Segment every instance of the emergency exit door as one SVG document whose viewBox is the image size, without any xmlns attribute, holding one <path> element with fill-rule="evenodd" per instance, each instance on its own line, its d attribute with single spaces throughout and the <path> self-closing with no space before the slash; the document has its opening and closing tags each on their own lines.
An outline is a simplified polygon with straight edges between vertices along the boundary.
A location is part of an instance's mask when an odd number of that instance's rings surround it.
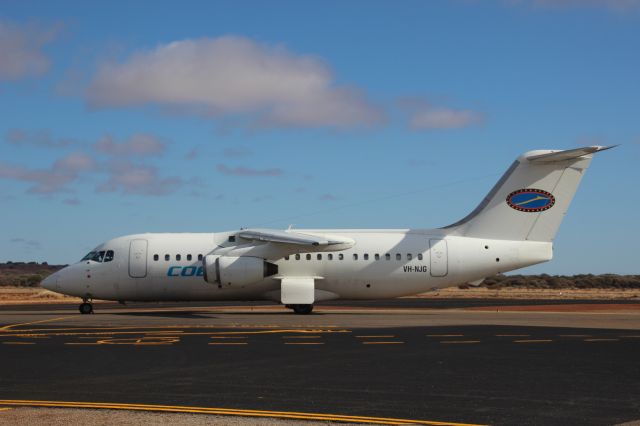
<svg viewBox="0 0 640 426">
<path fill-rule="evenodd" d="M 147 240 L 139 239 L 131 241 L 130 245 L 129 268 L 129 275 L 133 278 L 142 278 L 147 276 Z"/>
<path fill-rule="evenodd" d="M 443 277 L 447 275 L 448 271 L 448 264 L 447 241 L 443 239 L 429 239 L 430 251 L 430 274 L 434 277 Z"/>
</svg>

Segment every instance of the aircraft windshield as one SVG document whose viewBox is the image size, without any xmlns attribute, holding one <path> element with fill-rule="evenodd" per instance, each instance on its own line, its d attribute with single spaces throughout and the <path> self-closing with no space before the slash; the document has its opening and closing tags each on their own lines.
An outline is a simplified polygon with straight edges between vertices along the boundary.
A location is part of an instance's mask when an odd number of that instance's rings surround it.
<svg viewBox="0 0 640 426">
<path fill-rule="evenodd" d="M 109 250 L 107 251 L 92 251 L 82 258 L 81 261 L 93 261 L 102 263 L 103 262 L 111 262 L 114 258 L 114 250 Z"/>
</svg>

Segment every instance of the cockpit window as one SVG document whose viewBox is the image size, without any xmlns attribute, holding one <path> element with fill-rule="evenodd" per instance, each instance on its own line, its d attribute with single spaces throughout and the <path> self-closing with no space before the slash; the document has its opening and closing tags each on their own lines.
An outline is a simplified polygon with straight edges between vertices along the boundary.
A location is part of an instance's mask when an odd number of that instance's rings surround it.
<svg viewBox="0 0 640 426">
<path fill-rule="evenodd" d="M 102 262 L 105 257 L 105 251 L 92 251 L 82 258 L 82 261 L 89 260 L 97 262 Z M 105 261 L 109 261 L 113 260 L 113 251 L 108 251 L 111 253 L 111 258 L 108 260 Z"/>
<path fill-rule="evenodd" d="M 93 257 L 96 253 L 95 251 L 91 251 L 80 260 L 82 261 L 89 260 L 93 258 Z"/>
<path fill-rule="evenodd" d="M 104 262 L 109 262 L 113 260 L 114 258 L 114 251 L 112 250 L 108 250 L 106 253 L 104 258 Z"/>
</svg>

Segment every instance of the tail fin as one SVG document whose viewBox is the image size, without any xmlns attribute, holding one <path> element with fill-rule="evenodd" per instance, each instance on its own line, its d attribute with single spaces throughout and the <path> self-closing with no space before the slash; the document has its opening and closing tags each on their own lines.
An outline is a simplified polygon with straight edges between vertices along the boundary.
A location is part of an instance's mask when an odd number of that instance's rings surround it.
<svg viewBox="0 0 640 426">
<path fill-rule="evenodd" d="M 510 240 L 553 241 L 562 220 L 566 213 L 584 173 L 592 160 L 592 154 L 614 147 L 592 146 L 562 151 L 546 150 L 531 151 L 522 155 L 516 160 L 474 211 L 461 220 L 444 228 L 454 234 L 472 237 Z"/>
</svg>

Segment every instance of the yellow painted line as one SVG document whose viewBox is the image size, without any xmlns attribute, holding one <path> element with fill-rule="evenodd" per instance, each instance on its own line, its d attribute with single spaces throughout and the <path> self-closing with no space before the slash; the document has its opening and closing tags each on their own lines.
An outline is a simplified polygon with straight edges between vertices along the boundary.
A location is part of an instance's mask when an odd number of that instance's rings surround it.
<svg viewBox="0 0 640 426">
<path fill-rule="evenodd" d="M 535 340 L 531 339 L 533 340 L 515 340 L 512 342 L 517 343 L 545 343 L 552 342 L 552 340 L 543 339 L 539 339 Z"/>
<path fill-rule="evenodd" d="M 531 335 L 527 334 L 497 334 L 494 336 L 499 337 L 528 337 Z"/>
<path fill-rule="evenodd" d="M 246 339 L 249 337 L 239 336 L 211 336 L 211 339 Z"/>
<path fill-rule="evenodd" d="M 210 345 L 248 345 L 248 343 L 246 342 L 211 342 L 207 344 Z"/>
<path fill-rule="evenodd" d="M 12 335 L 0 336 L 3 337 L 12 337 L 29 338 L 38 339 L 49 338 L 49 336 L 40 334 L 10 334 Z"/>
<path fill-rule="evenodd" d="M 72 318 L 72 316 L 63 316 L 65 317 L 60 317 L 52 318 L 44 320 L 34 321 L 30 322 L 13 324 L 2 327 L 0 327 L 0 331 L 23 331 L 24 333 L 24 330 L 12 330 L 12 328 L 22 326 L 35 324 L 39 324 L 43 323 L 56 321 L 68 318 Z"/>
<path fill-rule="evenodd" d="M 574 337 L 581 338 L 579 337 L 586 338 L 591 337 L 591 335 L 587 334 L 562 334 L 558 336 L 561 337 Z"/>
<path fill-rule="evenodd" d="M 456 341 L 453 340 L 449 341 L 441 341 L 438 343 L 445 344 L 471 344 L 480 343 L 480 341 L 478 340 L 468 340 Z"/>
<path fill-rule="evenodd" d="M 3 411 L 8 411 L 14 409 L 11 407 L 0 407 L 0 412 Z"/>
<path fill-rule="evenodd" d="M 64 343 L 64 345 L 68 345 L 83 346 L 102 345 L 102 343 L 96 342 L 92 343 L 86 342 L 67 342 L 69 343 Z"/>
<path fill-rule="evenodd" d="M 285 345 L 324 345 L 324 343 L 322 342 L 284 342 Z"/>
<path fill-rule="evenodd" d="M 585 342 L 596 342 L 613 341 L 619 341 L 619 339 L 609 338 L 592 338 L 588 339 L 584 339 Z"/>
<path fill-rule="evenodd" d="M 395 338 L 395 335 L 357 335 L 356 338 Z"/>
<path fill-rule="evenodd" d="M 404 344 L 404 342 L 402 341 L 363 341 L 362 344 L 367 345 L 378 345 L 397 344 Z"/>
<path fill-rule="evenodd" d="M 390 418 L 313 413 L 297 412 L 275 411 L 249 410 L 207 407 L 173 406 L 145 404 L 130 404 L 86 402 L 43 401 L 25 400 L 0 400 L 0 405 L 21 406 L 56 407 L 129 410 L 173 412 L 227 415 L 251 417 L 288 418 L 294 419 L 351 422 L 386 424 L 390 425 L 417 424 L 440 426 L 481 426 L 468 424 L 436 421 Z"/>
<path fill-rule="evenodd" d="M 3 344 L 8 345 L 35 345 L 35 342 L 27 342 L 13 341 L 10 341 L 6 342 L 2 342 Z"/>
<path fill-rule="evenodd" d="M 323 337 L 321 336 L 307 336 L 303 335 L 301 336 L 282 336 L 283 339 L 320 339 Z"/>
<path fill-rule="evenodd" d="M 430 334 L 432 335 L 427 335 L 427 337 L 462 337 L 465 335 L 461 334 Z"/>
</svg>

